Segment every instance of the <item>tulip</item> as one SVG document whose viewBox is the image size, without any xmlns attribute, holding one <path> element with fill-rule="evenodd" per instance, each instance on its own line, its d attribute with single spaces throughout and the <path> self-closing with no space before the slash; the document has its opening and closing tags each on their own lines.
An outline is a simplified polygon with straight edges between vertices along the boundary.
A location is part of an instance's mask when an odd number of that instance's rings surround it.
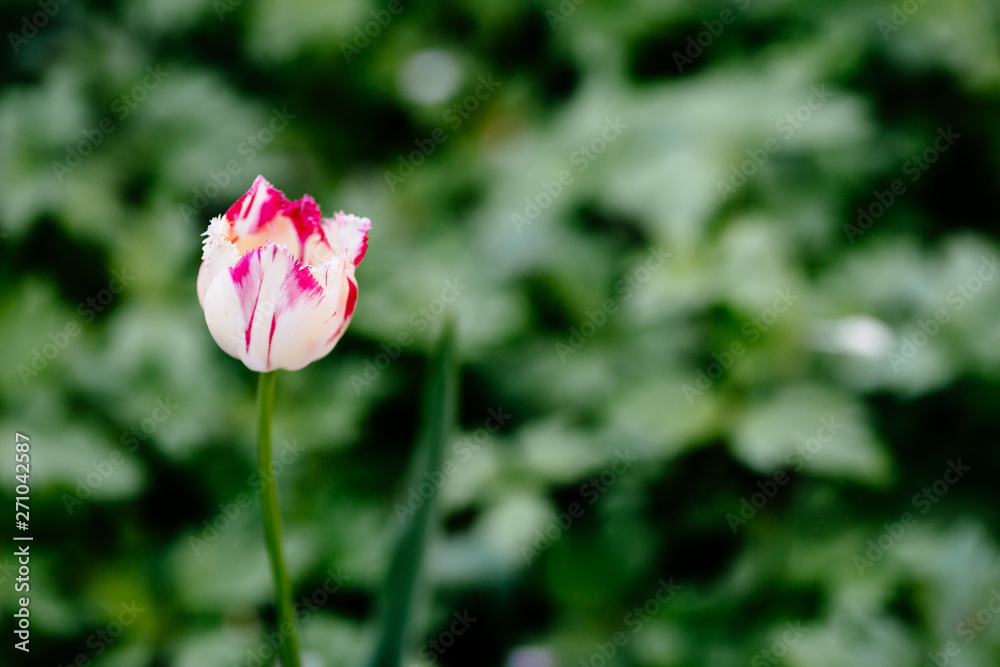
<svg viewBox="0 0 1000 667">
<path fill-rule="evenodd" d="M 355 270 L 365 254 L 371 221 L 341 211 L 324 220 L 316 201 L 307 195 L 293 202 L 259 175 L 248 192 L 233 204 L 225 214 L 212 219 L 207 231 L 197 283 L 198 295 L 210 333 L 221 348 L 254 371 L 267 372 L 278 369 L 297 370 L 327 355 L 341 338 L 352 317 L 357 299 Z"/>
<path fill-rule="evenodd" d="M 284 637 L 277 649 L 282 666 L 301 667 L 291 586 L 282 551 L 280 514 L 274 479 L 271 424 L 277 369 L 297 370 L 327 355 L 344 333 L 352 317 L 357 298 L 355 270 L 366 252 L 370 220 L 339 212 L 326 220 L 310 195 L 293 202 L 259 175 L 248 192 L 223 215 L 212 220 L 207 231 L 197 283 L 198 295 L 210 333 L 223 350 L 260 374 L 258 385 L 258 485 L 265 542 L 275 587 L 275 632 Z"/>
</svg>

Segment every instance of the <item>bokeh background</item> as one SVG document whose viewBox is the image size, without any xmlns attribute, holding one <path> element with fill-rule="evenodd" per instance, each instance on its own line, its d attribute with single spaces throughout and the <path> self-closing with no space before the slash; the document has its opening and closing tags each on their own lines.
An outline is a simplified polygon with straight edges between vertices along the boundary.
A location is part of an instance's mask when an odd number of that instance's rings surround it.
<svg viewBox="0 0 1000 667">
<path fill-rule="evenodd" d="M 13 433 L 31 435 L 31 656 L 13 652 L 14 542 L 0 554 L 5 664 L 203 667 L 250 665 L 263 645 L 273 597 L 253 490 L 255 376 L 213 344 L 194 293 L 202 231 L 262 174 L 293 198 L 310 192 L 327 212 L 344 208 L 374 221 L 355 320 L 333 355 L 279 381 L 275 436 L 288 552 L 310 665 L 359 665 L 377 637 L 377 603 L 395 537 L 425 493 L 440 506 L 411 665 L 894 666 L 1000 664 L 997 413 L 1000 396 L 1000 305 L 996 220 L 1000 149 L 1000 8 L 990 0 L 633 2 L 572 1 L 44 0 L 0 4 L 0 434 L 0 501 L 14 515 Z M 407 489 L 425 361 L 447 301 L 458 315 L 463 397 L 447 473 Z"/>
</svg>

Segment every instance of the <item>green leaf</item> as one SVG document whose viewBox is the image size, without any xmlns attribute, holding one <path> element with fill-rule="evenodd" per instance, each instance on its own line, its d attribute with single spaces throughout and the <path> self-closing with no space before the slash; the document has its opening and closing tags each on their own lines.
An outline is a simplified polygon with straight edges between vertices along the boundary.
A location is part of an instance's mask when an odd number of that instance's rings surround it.
<svg viewBox="0 0 1000 667">
<path fill-rule="evenodd" d="M 417 598 L 423 591 L 421 580 L 426 549 L 435 514 L 435 496 L 431 496 L 412 512 L 401 516 L 405 522 L 394 551 L 383 595 L 383 617 L 380 640 L 369 667 L 400 667 L 411 641 L 413 630 L 411 621 Z M 444 448 L 450 435 L 456 413 L 457 379 L 453 351 L 454 329 L 453 318 L 446 316 L 440 338 L 431 359 L 423 400 L 420 437 L 410 469 L 407 489 L 416 488 L 442 465 Z"/>
</svg>

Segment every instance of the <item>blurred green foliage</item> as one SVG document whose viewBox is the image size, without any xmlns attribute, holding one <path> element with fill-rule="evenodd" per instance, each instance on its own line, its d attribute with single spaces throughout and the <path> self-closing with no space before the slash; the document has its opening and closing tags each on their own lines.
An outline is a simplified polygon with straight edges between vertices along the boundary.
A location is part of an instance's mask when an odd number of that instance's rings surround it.
<svg viewBox="0 0 1000 667">
<path fill-rule="evenodd" d="M 294 198 L 310 192 L 327 213 L 342 208 L 374 221 L 355 320 L 333 355 L 279 381 L 275 431 L 289 565 L 303 609 L 302 643 L 316 665 L 357 665 L 376 643 L 375 603 L 407 508 L 424 497 L 404 481 L 417 423 L 420 377 L 444 301 L 455 301 L 462 361 L 461 429 L 442 474 L 427 481 L 444 515 L 427 558 L 434 599 L 417 616 L 423 644 L 409 665 L 605 665 L 647 666 L 850 665 L 1000 665 L 1000 624 L 989 606 L 1000 586 L 995 438 L 1000 394 L 1000 314 L 995 261 L 1000 138 L 1000 8 L 990 0 L 880 1 L 407 2 L 287 0 L 42 0 L 0 4 L 0 421 L 0 500 L 14 507 L 13 433 L 32 435 L 32 655 L 12 655 L 14 664 L 203 667 L 241 665 L 263 645 L 272 592 L 253 493 L 253 374 L 216 348 L 194 295 L 201 232 L 261 174 Z M 3 651 L 11 649 L 14 565 L 13 547 L 0 553 Z M 476 619 L 442 651 L 456 614 Z"/>
</svg>

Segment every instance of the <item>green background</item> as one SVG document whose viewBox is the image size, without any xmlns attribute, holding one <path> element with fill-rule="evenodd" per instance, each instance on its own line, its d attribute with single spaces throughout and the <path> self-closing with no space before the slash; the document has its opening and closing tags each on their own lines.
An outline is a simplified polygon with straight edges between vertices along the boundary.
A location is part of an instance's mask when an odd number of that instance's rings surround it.
<svg viewBox="0 0 1000 667">
<path fill-rule="evenodd" d="M 335 591 L 301 619 L 302 637 L 311 665 L 357 665 L 377 637 L 377 603 L 405 501 L 425 362 L 446 296 L 457 315 L 463 399 L 446 475 L 431 483 L 441 519 L 430 549 L 412 665 L 602 666 L 891 665 L 1000 665 L 1000 581 L 995 443 L 1000 392 L 1000 316 L 995 259 L 1000 139 L 1000 9 L 989 0 L 635 2 L 276 0 L 49 1 L 0 3 L 0 458 L 0 504 L 14 514 L 14 432 L 31 435 L 31 656 L 13 652 L 14 542 L 0 550 L 0 631 L 10 664 L 203 667 L 246 665 L 273 612 L 258 506 L 253 499 L 255 376 L 211 340 L 195 292 L 202 231 L 262 174 L 293 199 L 311 193 L 328 215 L 341 208 L 373 221 L 355 320 L 331 356 L 279 379 L 274 446 L 290 459 L 278 481 L 295 596 L 310 598 L 335 576 Z M 477 619 L 439 656 L 425 642 L 446 640 L 455 613 Z M 490 410 L 510 415 L 491 432 Z M 668 600 L 660 581 L 680 586 Z"/>
</svg>

